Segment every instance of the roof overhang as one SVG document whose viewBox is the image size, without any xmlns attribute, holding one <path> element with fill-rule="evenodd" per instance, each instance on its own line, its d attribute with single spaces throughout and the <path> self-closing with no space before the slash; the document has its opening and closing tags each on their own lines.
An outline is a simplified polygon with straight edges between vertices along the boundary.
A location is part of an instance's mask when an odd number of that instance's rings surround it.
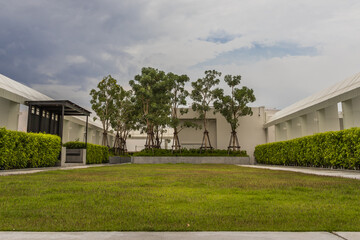
<svg viewBox="0 0 360 240">
<path fill-rule="evenodd" d="M 353 98 L 360 96 L 360 72 L 352 77 L 346 79 L 338 83 L 331 87 L 298 102 L 276 113 L 268 122 L 264 124 L 264 128 L 266 128 L 295 118 L 300 117 L 315 111 L 322 109 Z"/>
</svg>

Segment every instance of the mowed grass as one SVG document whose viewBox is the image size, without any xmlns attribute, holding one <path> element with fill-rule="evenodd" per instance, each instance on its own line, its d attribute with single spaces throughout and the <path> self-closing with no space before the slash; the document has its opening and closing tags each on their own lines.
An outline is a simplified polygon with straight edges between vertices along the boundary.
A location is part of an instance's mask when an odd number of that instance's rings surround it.
<svg viewBox="0 0 360 240">
<path fill-rule="evenodd" d="M 360 181 L 348 179 L 315 176 L 296 173 L 247 168 L 229 165 L 192 165 L 184 164 L 144 165 L 130 165 L 103 167 L 61 171 L 51 171 L 34 174 L 0 177 L 0 230 L 37 231 L 360 231 Z"/>
</svg>

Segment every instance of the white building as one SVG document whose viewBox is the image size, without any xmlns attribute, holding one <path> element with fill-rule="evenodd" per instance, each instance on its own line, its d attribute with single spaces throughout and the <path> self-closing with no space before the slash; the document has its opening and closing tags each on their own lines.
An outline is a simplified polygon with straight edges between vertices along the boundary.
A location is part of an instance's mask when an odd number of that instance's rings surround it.
<svg viewBox="0 0 360 240">
<path fill-rule="evenodd" d="M 334 131 L 351 128 L 352 127 L 360 127 L 360 72 L 332 86 L 293 104 L 274 114 L 274 116 L 268 120 L 266 124 L 264 125 L 265 129 L 275 128 L 275 141 L 287 140 L 314 134 L 319 132 Z"/>
<path fill-rule="evenodd" d="M 245 150 L 252 159 L 255 146 L 275 140 L 274 129 L 272 128 L 265 129 L 264 125 L 271 116 L 279 110 L 267 109 L 263 107 L 252 107 L 253 116 L 242 116 L 239 120 L 239 126 L 237 130 L 237 136 L 241 150 Z M 231 129 L 230 125 L 220 113 L 214 114 L 212 110 L 207 113 L 207 129 L 209 133 L 209 137 L 212 147 L 216 149 L 228 149 L 231 133 Z M 184 128 L 179 134 L 181 146 L 187 148 L 199 148 L 202 143 L 204 129 Z M 181 122 L 190 121 L 194 122 L 199 125 L 204 126 L 201 120 L 192 120 L 199 115 L 190 108 L 187 114 L 180 116 Z"/>
<path fill-rule="evenodd" d="M 0 74 L 0 127 L 5 127 L 11 130 L 17 130 L 26 131 L 27 122 L 28 108 L 25 104 L 26 101 L 50 101 L 54 99 L 11 79 L 5 76 Z M 74 141 L 85 141 L 86 118 L 78 116 L 65 116 L 63 126 L 63 142 Z M 90 116 L 88 126 L 88 143 L 101 144 L 102 138 L 102 124 L 98 121 L 93 121 Z M 110 144 L 113 144 L 114 138 L 114 134 L 109 134 L 109 140 Z"/>
<path fill-rule="evenodd" d="M 271 142 L 286 140 L 309 135 L 320 132 L 339 130 L 354 127 L 360 127 L 360 73 L 357 74 L 338 83 L 333 86 L 300 101 L 280 111 L 263 107 L 252 107 L 253 115 L 241 117 L 237 134 L 242 151 L 246 150 L 252 158 L 255 145 Z M 26 128 L 27 108 L 24 104 L 27 101 L 54 100 L 41 93 L 0 74 L 0 127 L 4 126 L 8 129 L 24 131 Z M 209 135 L 213 148 L 227 149 L 231 131 L 229 125 L 221 115 L 209 113 L 208 125 Z M 63 142 L 78 140 L 84 141 L 86 124 L 85 117 L 65 117 L 63 132 Z M 203 131 L 199 129 L 187 128 L 180 132 L 179 136 L 182 147 L 196 148 L 201 145 Z M 127 144 L 128 151 L 139 151 L 143 149 L 145 143 L 146 135 L 134 130 L 128 139 Z M 89 121 L 88 142 L 97 144 L 101 144 L 102 136 L 102 126 L 100 122 L 94 122 L 90 116 Z M 164 134 L 163 148 L 171 149 L 172 131 L 170 130 Z M 180 117 L 182 121 L 193 120 L 197 115 L 191 110 L 186 114 Z M 110 144 L 113 145 L 114 135 L 110 134 Z"/>
</svg>

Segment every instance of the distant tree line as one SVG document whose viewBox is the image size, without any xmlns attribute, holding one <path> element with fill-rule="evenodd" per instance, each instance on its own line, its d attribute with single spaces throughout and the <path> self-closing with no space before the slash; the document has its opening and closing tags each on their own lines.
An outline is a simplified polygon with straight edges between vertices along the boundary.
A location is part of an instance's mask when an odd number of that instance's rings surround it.
<svg viewBox="0 0 360 240">
<path fill-rule="evenodd" d="M 104 77 L 99 83 L 96 89 L 90 91 L 92 108 L 97 115 L 94 119 L 99 118 L 103 126 L 103 136 L 102 145 L 109 146 L 107 135 L 111 127 L 116 134 L 114 145 L 115 153 L 120 154 L 126 153 L 126 141 L 131 130 L 139 130 L 147 134 L 145 145 L 146 149 L 162 148 L 163 135 L 168 127 L 173 128 L 173 141 L 172 150 L 181 152 L 181 143 L 178 134 L 186 127 L 202 128 L 200 125 L 187 121 L 180 121 L 179 117 L 187 112 L 187 98 L 190 97 L 192 101 L 191 109 L 199 115 L 195 119 L 201 120 L 203 127 L 203 138 L 200 149 L 206 151 L 213 148 L 210 141 L 207 121 L 209 112 L 219 113 L 223 115 L 231 127 L 230 140 L 228 149 L 233 151 L 240 150 L 236 132 L 239 125 L 239 117 L 252 114 L 251 108 L 246 105 L 255 101 L 253 90 L 246 87 L 239 88 L 241 76 L 225 75 L 224 80 L 231 90 L 231 95 L 225 95 L 223 89 L 215 88 L 220 82 L 221 73 L 214 70 L 205 71 L 205 76 L 191 83 L 192 91 L 188 92 L 184 87 L 191 79 L 186 75 L 179 75 L 158 70 L 150 67 L 142 68 L 141 73 L 135 76 L 129 83 L 131 90 L 126 91 L 111 75 Z"/>
</svg>

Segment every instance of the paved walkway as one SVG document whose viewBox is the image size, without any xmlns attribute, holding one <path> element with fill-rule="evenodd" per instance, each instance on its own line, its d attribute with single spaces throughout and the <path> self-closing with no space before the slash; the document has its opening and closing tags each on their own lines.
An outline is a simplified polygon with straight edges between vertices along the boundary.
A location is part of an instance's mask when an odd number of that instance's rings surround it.
<svg viewBox="0 0 360 240">
<path fill-rule="evenodd" d="M 95 167 L 108 166 L 115 165 L 113 164 L 91 164 L 87 165 L 80 165 L 72 166 L 60 167 L 56 167 L 36 168 L 28 168 L 22 169 L 4 170 L 0 170 L 0 176 L 16 175 L 23 174 L 29 174 L 46 171 L 57 170 L 66 170 L 77 169 Z"/>
<path fill-rule="evenodd" d="M 288 171 L 297 172 L 301 173 L 318 175 L 322 176 L 341 177 L 346 178 L 359 179 L 360 181 L 360 171 L 358 170 L 348 170 L 328 169 L 322 168 L 300 167 L 283 166 L 265 165 L 239 165 L 237 166 L 248 167 L 266 169 L 275 170 Z"/>
<path fill-rule="evenodd" d="M 315 240 L 360 240 L 360 232 L 338 232 L 334 233 L 324 232 L 0 232 L 0 239 L 5 240 L 116 240 L 180 240 L 184 239 L 189 240 L 237 240 L 241 239 L 252 240 L 308 240 L 306 239 Z"/>
</svg>

